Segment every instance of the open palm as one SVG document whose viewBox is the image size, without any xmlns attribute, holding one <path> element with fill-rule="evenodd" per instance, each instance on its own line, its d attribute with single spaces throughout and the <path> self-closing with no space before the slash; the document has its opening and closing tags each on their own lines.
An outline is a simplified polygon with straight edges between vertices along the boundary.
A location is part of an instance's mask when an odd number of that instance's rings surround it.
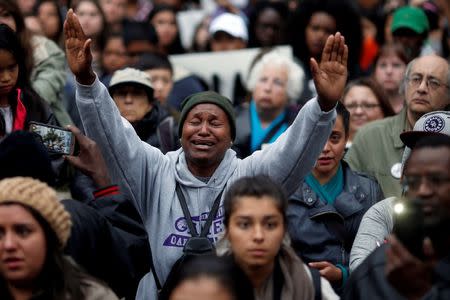
<svg viewBox="0 0 450 300">
<path fill-rule="evenodd" d="M 347 78 L 348 47 L 345 44 L 344 37 L 339 32 L 334 35 L 329 36 L 324 47 L 319 65 L 313 57 L 310 63 L 313 77 L 321 107 L 326 110 L 331 109 L 341 97 L 346 84 Z"/>
<path fill-rule="evenodd" d="M 81 78 L 83 79 L 91 77 L 93 73 L 91 65 L 92 61 L 92 55 L 90 49 L 91 40 L 86 37 L 77 17 L 73 12 L 71 8 L 67 14 L 64 24 L 65 44 L 67 61 L 70 68 L 73 73 L 78 79 Z"/>
</svg>

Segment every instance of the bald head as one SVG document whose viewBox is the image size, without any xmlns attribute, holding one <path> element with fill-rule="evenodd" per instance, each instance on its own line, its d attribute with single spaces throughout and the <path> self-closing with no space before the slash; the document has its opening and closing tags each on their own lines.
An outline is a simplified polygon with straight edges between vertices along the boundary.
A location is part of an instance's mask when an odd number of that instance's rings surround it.
<svg viewBox="0 0 450 300">
<path fill-rule="evenodd" d="M 403 90 L 406 102 L 408 119 L 412 126 L 423 114 L 433 111 L 444 110 L 450 103 L 450 83 L 449 62 L 441 57 L 434 55 L 429 55 L 417 58 L 410 62 L 407 67 L 403 84 Z"/>
</svg>

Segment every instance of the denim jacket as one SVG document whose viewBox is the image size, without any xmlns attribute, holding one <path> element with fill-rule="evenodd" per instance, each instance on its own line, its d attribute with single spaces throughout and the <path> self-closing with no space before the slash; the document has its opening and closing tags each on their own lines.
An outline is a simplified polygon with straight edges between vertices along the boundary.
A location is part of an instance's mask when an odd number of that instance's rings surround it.
<svg viewBox="0 0 450 300">
<path fill-rule="evenodd" d="M 327 261 L 335 265 L 340 265 L 348 271 L 350 250 L 361 220 L 368 208 L 384 198 L 380 187 L 376 181 L 364 175 L 352 171 L 345 162 L 342 162 L 344 173 L 344 189 L 332 205 L 326 203 L 304 182 L 300 187 L 290 198 L 287 212 L 288 220 L 288 230 L 292 240 L 292 244 L 298 255 L 306 262 Z"/>
</svg>

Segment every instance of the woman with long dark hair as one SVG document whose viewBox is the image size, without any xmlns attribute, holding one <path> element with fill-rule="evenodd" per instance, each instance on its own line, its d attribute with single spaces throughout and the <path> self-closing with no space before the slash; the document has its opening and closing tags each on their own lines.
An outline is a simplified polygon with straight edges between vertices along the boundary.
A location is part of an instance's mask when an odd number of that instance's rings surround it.
<svg viewBox="0 0 450 300">
<path fill-rule="evenodd" d="M 304 84 L 305 88 L 299 102 L 303 103 L 316 93 L 312 84 L 312 76 L 310 70 L 310 57 L 314 58 L 318 61 L 320 61 L 322 50 L 329 35 L 339 32 L 344 36 L 349 50 L 349 58 L 348 63 L 349 79 L 353 79 L 359 77 L 359 62 L 362 43 L 362 29 L 360 17 L 353 2 L 348 0 L 303 0 L 300 4 L 293 16 L 292 21 L 289 27 L 290 33 L 290 43 L 293 48 L 293 55 L 300 61 L 304 68 L 305 72 L 305 80 Z"/>
<path fill-rule="evenodd" d="M 158 5 L 153 8 L 150 14 L 148 20 L 154 27 L 158 36 L 158 48 L 160 52 L 167 55 L 174 54 L 181 54 L 185 52 L 185 51 L 181 43 L 180 35 L 176 17 L 176 11 L 173 7 L 166 5 Z"/>
<path fill-rule="evenodd" d="M 100 282 L 81 271 L 70 259 L 63 255 L 63 249 L 70 235 L 71 225 L 70 215 L 58 200 L 55 191 L 45 184 L 38 180 L 26 177 L 13 177 L 0 180 L 0 298 L 6 300 L 28 299 L 41 300 L 58 300 L 62 299 L 75 300 L 101 299 L 110 300 L 118 299 L 111 290 Z"/>
<path fill-rule="evenodd" d="M 34 13 L 37 17 L 41 25 L 44 35 L 49 39 L 53 41 L 57 44 L 62 46 L 63 19 L 57 0 L 41 0 L 35 5 L 34 9 Z"/>
<path fill-rule="evenodd" d="M 0 137 L 13 131 L 27 129 L 30 121 L 36 121 L 46 123 L 54 123 L 55 121 L 49 107 L 32 88 L 29 80 L 30 70 L 24 59 L 26 51 L 20 42 L 16 34 L 8 25 L 0 24 L 0 123 Z"/>
<path fill-rule="evenodd" d="M 19 58 L 20 61 L 24 61 L 26 66 L 29 71 L 27 75 L 34 89 L 39 95 L 51 108 L 55 115 L 57 122 L 62 126 L 73 123 L 62 102 L 62 94 L 64 85 L 66 80 L 65 61 L 65 56 L 61 49 L 55 43 L 43 36 L 33 34 L 26 28 L 23 17 L 15 0 L 0 0 L 0 23 L 8 25 L 17 35 L 24 50 L 24 55 Z"/>
</svg>

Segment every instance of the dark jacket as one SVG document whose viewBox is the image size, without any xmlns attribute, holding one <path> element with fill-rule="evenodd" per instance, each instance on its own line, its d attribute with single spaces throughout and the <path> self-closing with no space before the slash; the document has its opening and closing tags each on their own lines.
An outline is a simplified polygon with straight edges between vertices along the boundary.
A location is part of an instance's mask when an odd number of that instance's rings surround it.
<svg viewBox="0 0 450 300">
<path fill-rule="evenodd" d="M 29 124 L 32 121 L 43 123 L 51 125 L 58 125 L 50 106 L 39 97 L 34 90 L 15 89 L 17 90 L 11 95 L 10 102 L 12 112 L 13 110 L 13 115 L 14 121 L 16 118 L 16 112 L 19 100 L 25 108 L 26 112 L 26 116 L 22 128 L 18 128 L 15 130 L 28 130 Z M 0 133 L 6 129 L 6 126 L 4 118 L 2 114 L 0 114 Z"/>
<path fill-rule="evenodd" d="M 305 262 L 328 261 L 335 265 L 339 264 L 348 269 L 350 251 L 361 220 L 365 212 L 374 204 L 384 198 L 380 187 L 373 179 L 353 171 L 343 161 L 344 179 L 344 190 L 336 199 L 333 205 L 325 204 L 305 182 L 300 187 L 290 198 L 287 212 L 289 233 L 292 239 L 292 244 L 297 253 Z"/>
<path fill-rule="evenodd" d="M 143 119 L 133 125 L 140 139 L 155 147 L 160 149 L 164 154 L 170 151 L 178 150 L 179 146 L 177 134 L 177 126 L 173 117 L 163 108 L 159 105 L 155 103 L 151 111 L 146 114 Z"/>
<path fill-rule="evenodd" d="M 148 272 L 150 265 L 148 238 L 139 215 L 131 202 L 124 197 L 114 186 L 97 191 L 98 196 L 87 204 L 74 200 L 63 200 L 62 203 L 71 215 L 73 226 L 65 251 L 69 255 L 91 275 L 100 279 L 108 284 L 118 296 L 128 299 L 134 299 L 138 284 L 142 276 Z M 114 194 L 104 194 L 115 188 Z"/>
<path fill-rule="evenodd" d="M 244 158 L 248 156 L 252 153 L 251 148 L 251 119 L 250 112 L 249 103 L 246 103 L 236 108 L 236 136 L 232 149 L 237 153 L 237 157 Z M 299 110 L 298 106 L 288 106 L 285 111 L 286 111 L 286 116 L 282 124 L 286 124 L 288 126 L 293 122 Z M 261 148 L 261 144 L 259 148 Z M 275 134 L 276 132 L 272 133 Z"/>
<path fill-rule="evenodd" d="M 366 300 L 387 299 L 394 300 L 407 299 L 400 295 L 388 281 L 385 275 L 386 255 L 386 248 L 390 245 L 383 244 L 368 256 L 351 275 L 341 299 L 355 300 L 362 299 Z M 422 299 L 427 300 L 450 299 L 450 255 L 447 258 L 440 261 L 436 266 L 434 270 L 434 279 L 432 288 L 428 292 Z"/>
<path fill-rule="evenodd" d="M 56 120 L 52 110 L 51 110 L 50 106 L 39 97 L 37 97 L 34 99 L 30 99 L 28 93 L 24 93 L 26 94 L 22 94 L 22 100 L 27 110 L 26 127 L 27 128 L 30 121 L 34 121 L 51 125 L 59 125 Z M 35 92 L 32 93 L 35 94 Z"/>
</svg>

